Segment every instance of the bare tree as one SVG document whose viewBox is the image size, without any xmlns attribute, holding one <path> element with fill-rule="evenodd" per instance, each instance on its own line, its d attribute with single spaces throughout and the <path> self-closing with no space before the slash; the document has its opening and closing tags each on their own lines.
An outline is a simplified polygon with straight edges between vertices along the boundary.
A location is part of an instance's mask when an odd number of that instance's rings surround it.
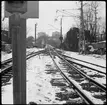
<svg viewBox="0 0 107 105">
<path fill-rule="evenodd" d="M 99 6 L 97 1 L 92 1 L 92 8 L 94 15 L 94 35 L 96 36 L 97 25 L 97 21 L 98 17 L 97 19 L 98 10 L 98 6 Z"/>
<path fill-rule="evenodd" d="M 102 2 L 94 1 L 86 1 L 87 4 L 84 9 L 84 25 L 86 30 L 90 30 L 92 36 L 93 35 L 96 39 L 97 34 L 101 33 L 100 32 L 101 26 L 102 28 L 101 22 L 102 18 L 98 16 L 100 4 Z"/>
</svg>

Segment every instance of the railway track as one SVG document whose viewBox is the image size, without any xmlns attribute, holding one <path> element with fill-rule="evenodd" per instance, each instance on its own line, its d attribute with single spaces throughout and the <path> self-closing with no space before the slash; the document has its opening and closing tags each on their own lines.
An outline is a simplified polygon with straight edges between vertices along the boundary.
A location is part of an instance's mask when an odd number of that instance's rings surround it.
<svg viewBox="0 0 107 105">
<path fill-rule="evenodd" d="M 12 58 L 8 59 L 2 62 L 1 64 L 2 64 L 1 71 L 1 75 L 2 79 L 1 77 L 2 83 L 2 85 L 6 85 L 7 82 L 13 77 L 12 70 Z M 26 59 L 30 59 L 32 57 L 44 52 L 44 50 L 40 50 L 42 51 L 35 52 L 31 52 L 31 53 L 27 55 Z"/>
<path fill-rule="evenodd" d="M 60 55 L 65 56 L 63 57 L 67 59 L 66 60 L 70 63 L 72 63 L 75 67 L 79 69 L 84 73 L 91 77 L 92 78 L 97 81 L 100 81 L 97 79 L 101 78 L 99 79 L 106 78 L 106 67 L 96 64 L 95 64 L 88 62 L 78 59 L 71 57 L 68 56 L 58 52 Z M 105 82 L 102 84 L 106 86 L 106 83 Z"/>
<path fill-rule="evenodd" d="M 88 62 L 78 59 L 71 57 L 68 56 L 60 53 L 59 54 L 63 56 L 70 62 L 78 65 L 85 68 L 91 69 L 92 71 L 96 71 L 102 74 L 106 74 L 106 67 L 102 66 L 92 63 Z"/>
<path fill-rule="evenodd" d="M 71 63 L 78 68 L 82 70 L 80 71 L 82 71 L 91 77 L 97 80 L 98 78 L 102 78 L 106 76 L 106 67 L 98 65 L 99 64 L 95 64 L 81 60 L 76 58 L 70 57 L 66 55 L 64 55 L 61 51 L 57 50 L 59 51 L 56 50 L 58 54 L 63 56 L 67 61 Z M 105 83 L 104 85 L 106 85 Z"/>
<path fill-rule="evenodd" d="M 69 60 L 66 60 L 65 56 L 58 54 L 54 49 L 50 48 L 48 51 L 56 67 L 60 72 L 62 76 L 69 85 L 71 88 L 75 90 L 75 94 L 79 94 L 78 95 L 77 97 L 81 97 L 82 103 L 93 104 L 105 104 L 106 102 L 106 87 L 105 85 L 107 84 L 101 84 L 101 83 L 97 81 L 82 70 L 81 68 L 77 67 L 77 63 L 76 65 L 73 63 L 67 61 Z M 57 59 L 60 59 L 60 62 L 59 62 L 55 59 L 57 56 Z M 68 100 L 70 100 L 73 98 L 69 96 Z M 101 75 L 101 78 L 102 76 L 101 72 L 99 75 Z M 73 99 L 72 101 L 69 102 L 72 103 Z M 87 69 L 89 69 L 88 66 Z M 95 76 L 94 74 L 93 77 Z M 97 70 L 96 71 L 97 73 Z M 104 77 L 104 74 L 103 75 Z"/>
</svg>

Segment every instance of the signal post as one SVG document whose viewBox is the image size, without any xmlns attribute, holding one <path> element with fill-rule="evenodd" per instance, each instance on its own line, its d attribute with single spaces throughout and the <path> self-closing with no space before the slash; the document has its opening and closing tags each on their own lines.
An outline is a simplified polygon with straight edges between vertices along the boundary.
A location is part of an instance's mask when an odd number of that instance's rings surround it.
<svg viewBox="0 0 107 105">
<path fill-rule="evenodd" d="M 25 1 L 7 1 L 5 2 L 6 10 L 11 13 L 12 13 L 12 16 L 9 18 L 12 18 L 10 22 L 11 23 L 11 27 L 12 41 L 12 51 L 13 65 L 13 69 L 12 67 L 13 73 L 13 104 L 26 104 L 26 19 L 20 18 L 21 12 L 22 14 L 25 13 L 27 10 L 27 4 L 26 6 L 27 2 Z"/>
<path fill-rule="evenodd" d="M 38 18 L 39 16 L 39 2 L 37 1 L 5 1 L 5 17 L 9 17 L 9 21 L 10 21 L 9 25 L 11 30 L 10 29 L 12 36 L 12 47 L 13 69 L 12 67 L 13 73 L 13 104 L 26 104 L 26 18 Z"/>
<path fill-rule="evenodd" d="M 13 25 L 12 27 L 12 50 L 13 54 L 12 52 L 13 60 L 13 100 L 15 105 L 15 103 L 18 104 L 25 104 L 26 102 L 26 19 L 20 19 L 20 18 L 19 14 L 14 14 L 16 15 L 13 15 L 14 20 L 18 17 L 15 16 L 18 16 L 19 21 L 18 19 L 16 23 L 15 21 L 13 22 L 17 24 Z M 19 23 L 19 24 L 17 23 L 18 21 Z"/>
</svg>

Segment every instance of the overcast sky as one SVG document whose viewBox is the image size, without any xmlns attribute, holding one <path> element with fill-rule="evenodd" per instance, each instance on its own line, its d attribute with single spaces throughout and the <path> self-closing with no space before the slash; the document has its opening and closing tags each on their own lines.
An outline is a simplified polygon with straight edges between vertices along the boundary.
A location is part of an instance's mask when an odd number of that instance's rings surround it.
<svg viewBox="0 0 107 105">
<path fill-rule="evenodd" d="M 53 26 L 59 29 L 60 27 L 60 17 L 58 17 L 58 21 L 54 22 L 55 16 L 61 15 L 61 12 L 58 12 L 56 15 L 56 10 L 67 9 L 74 9 L 79 7 L 79 5 L 78 1 L 39 1 L 39 18 L 35 19 L 27 19 L 27 26 L 28 30 L 30 30 L 27 36 L 31 36 L 29 35 L 35 36 L 35 26 L 36 22 L 38 24 L 37 27 L 37 33 L 42 31 L 47 33 L 47 34 L 51 35 L 51 32 L 54 31 L 59 31 L 52 27 Z M 75 26 L 73 25 L 77 23 L 75 22 L 79 22 L 75 20 L 77 20 L 77 18 L 71 17 L 64 17 L 63 20 L 62 24 L 63 28 L 63 32 L 62 30 L 63 35 L 66 34 L 66 33 L 69 29 L 71 26 Z M 105 17 L 105 2 L 101 2 L 100 10 L 100 14 L 104 19 Z M 79 10 L 67 10 L 67 11 L 72 13 L 76 15 L 80 15 Z"/>
<path fill-rule="evenodd" d="M 52 25 L 57 28 L 60 28 L 60 17 L 58 17 L 58 21 L 54 22 L 55 16 L 63 14 L 60 12 L 59 11 L 56 15 L 56 10 L 67 9 L 68 9 L 67 11 L 72 13 L 76 15 L 77 15 L 81 14 L 79 12 L 79 10 L 68 10 L 70 9 L 74 9 L 79 7 L 79 5 L 78 1 L 39 1 L 39 19 L 29 19 L 27 20 L 27 24 L 29 28 L 32 27 L 32 33 L 31 31 L 29 35 L 32 35 L 30 34 L 34 35 L 34 29 L 35 23 L 38 23 L 37 29 L 37 33 L 41 31 L 43 31 L 50 35 L 51 35 L 51 32 L 54 31 L 60 31 L 58 30 L 54 30 L 56 29 L 51 26 Z M 77 19 L 73 17 L 65 17 L 64 16 L 62 25 L 63 27 L 63 32 L 62 30 L 63 35 L 67 33 L 66 32 L 70 29 L 69 28 L 75 24 L 75 22 Z M 103 17 L 105 17 L 105 2 L 101 3 L 100 10 L 101 8 L 100 12 L 101 10 L 100 15 Z"/>
<path fill-rule="evenodd" d="M 35 19 L 29 19 L 27 20 L 27 24 L 29 27 L 30 29 L 30 26 L 34 26 L 36 22 L 38 23 L 37 30 L 37 32 L 42 31 L 46 32 L 46 33 L 51 35 L 51 32 L 54 31 L 60 31 L 58 30 L 54 30 L 56 29 L 51 26 L 53 26 L 59 29 L 60 27 L 60 17 L 58 17 L 58 21 L 54 22 L 55 16 L 57 15 L 61 15 L 61 12 L 60 12 L 56 14 L 56 10 L 64 9 L 68 9 L 75 8 L 76 6 L 75 2 L 74 1 L 70 2 L 72 1 L 39 1 L 39 19 L 33 20 Z M 67 30 L 71 27 L 74 22 L 72 21 L 74 21 L 72 17 L 64 17 L 63 20 L 63 24 L 62 22 L 63 26 L 63 33 L 67 32 Z M 31 29 L 34 30 L 34 29 L 35 28 Z M 68 11 L 70 11 L 69 9 Z"/>
</svg>

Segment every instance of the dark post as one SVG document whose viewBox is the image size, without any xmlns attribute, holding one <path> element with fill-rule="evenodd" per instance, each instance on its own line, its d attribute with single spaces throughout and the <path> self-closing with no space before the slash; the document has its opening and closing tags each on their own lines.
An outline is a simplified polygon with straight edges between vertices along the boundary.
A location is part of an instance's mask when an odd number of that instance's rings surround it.
<svg viewBox="0 0 107 105">
<path fill-rule="evenodd" d="M 61 46 L 62 48 L 62 39 L 63 41 L 62 32 L 62 18 L 61 16 L 60 25 L 60 34 Z"/>
<path fill-rule="evenodd" d="M 79 42 L 79 55 L 81 50 L 84 51 L 85 54 L 85 41 L 84 28 L 84 23 L 83 10 L 83 1 L 79 1 L 81 2 L 80 15 L 80 29 Z"/>
<path fill-rule="evenodd" d="M 36 45 L 36 30 L 37 24 L 35 24 L 35 47 Z"/>
<path fill-rule="evenodd" d="M 20 14 L 18 13 L 17 13 L 13 15 L 12 16 L 14 20 L 13 19 L 12 30 L 12 48 L 13 64 L 13 100 L 14 102 L 12 103 L 17 104 L 26 104 L 26 19 L 24 19 L 20 18 Z"/>
<path fill-rule="evenodd" d="M 97 37 L 96 33 L 97 27 L 97 7 L 95 7 L 95 34 L 94 32 L 95 36 L 95 40 L 97 43 Z M 95 4 L 96 6 L 96 1 Z"/>
</svg>

